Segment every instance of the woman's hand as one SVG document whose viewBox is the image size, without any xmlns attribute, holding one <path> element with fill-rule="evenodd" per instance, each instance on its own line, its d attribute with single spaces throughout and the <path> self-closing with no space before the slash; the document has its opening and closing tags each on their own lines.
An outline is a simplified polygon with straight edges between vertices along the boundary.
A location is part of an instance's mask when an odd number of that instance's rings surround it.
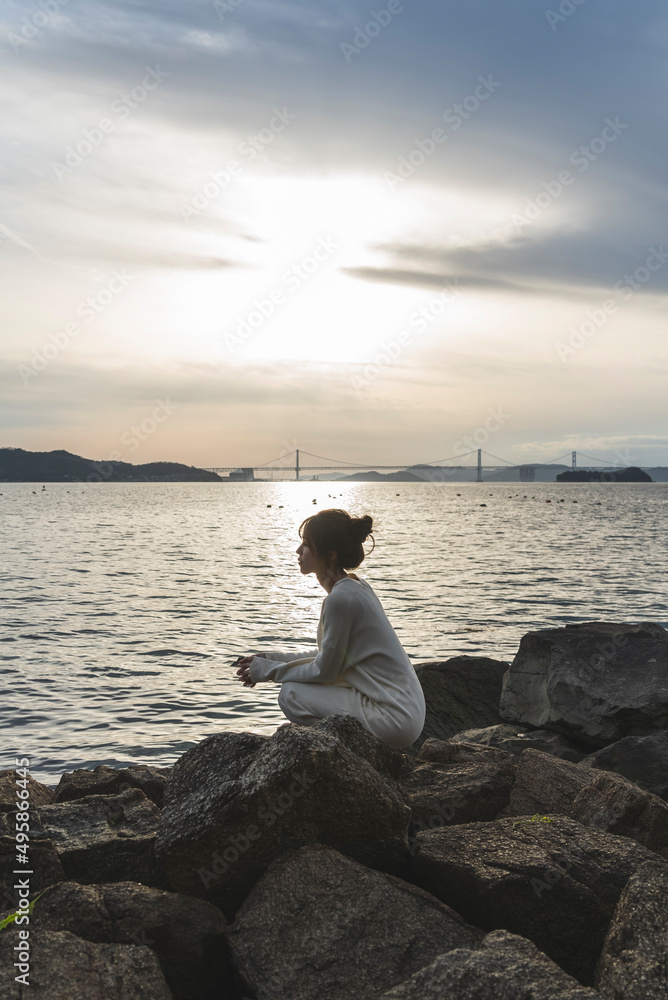
<svg viewBox="0 0 668 1000">
<path fill-rule="evenodd" d="M 250 680 L 250 665 L 254 655 L 249 655 L 244 657 L 240 657 L 237 662 L 238 669 L 237 669 L 236 673 L 243 685 L 253 688 L 257 683 Z M 263 653 L 255 654 L 266 658 L 266 654 Z"/>
</svg>

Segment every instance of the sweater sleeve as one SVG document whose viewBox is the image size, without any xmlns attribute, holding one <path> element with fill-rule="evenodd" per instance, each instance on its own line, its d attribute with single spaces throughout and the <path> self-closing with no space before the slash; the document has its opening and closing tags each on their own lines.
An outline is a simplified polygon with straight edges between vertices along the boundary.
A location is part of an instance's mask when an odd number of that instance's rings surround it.
<svg viewBox="0 0 668 1000">
<path fill-rule="evenodd" d="M 351 605 L 351 594 L 341 597 L 337 594 L 333 603 L 326 598 L 323 605 L 322 624 L 322 635 L 320 647 L 315 657 L 301 655 L 301 659 L 290 662 L 279 662 L 255 656 L 250 664 L 250 678 L 253 682 L 270 680 L 280 683 L 287 681 L 295 681 L 319 683 L 332 683 L 344 669 L 344 663 L 350 644 L 350 635 L 352 626 Z"/>
<path fill-rule="evenodd" d="M 274 662 L 280 662 L 285 663 L 301 659 L 307 657 L 314 658 L 318 652 L 317 648 L 307 649 L 297 652 L 285 652 L 281 650 L 271 650 L 263 651 L 265 655 L 260 658 L 265 658 Z M 260 654 L 254 654 L 256 657 Z"/>
</svg>

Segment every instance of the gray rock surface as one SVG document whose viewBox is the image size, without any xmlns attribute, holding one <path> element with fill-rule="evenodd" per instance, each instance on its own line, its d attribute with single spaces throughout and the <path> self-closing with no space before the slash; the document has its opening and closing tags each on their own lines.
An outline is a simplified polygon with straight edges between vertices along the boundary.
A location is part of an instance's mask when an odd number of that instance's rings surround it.
<svg viewBox="0 0 668 1000">
<path fill-rule="evenodd" d="M 10 930 L 0 933 L 0 996 L 5 1000 L 115 1000 L 173 1000 L 154 953 L 147 947 L 123 944 L 97 944 L 83 940 L 68 932 L 45 931 L 30 937 L 29 986 L 15 982 L 16 969 L 12 967 L 17 953 L 12 950 L 18 944 L 17 931 Z"/>
<path fill-rule="evenodd" d="M 650 862 L 637 870 L 629 879 L 619 899 L 605 942 L 597 970 L 596 983 L 599 993 L 608 1000 L 664 1000 L 668 995 L 668 868 L 660 862 Z"/>
<path fill-rule="evenodd" d="M 351 1000 L 352 996 L 372 1000 L 443 953 L 458 947 L 475 947 L 484 935 L 466 924 L 461 917 L 424 891 L 395 877 L 369 869 L 323 845 L 311 845 L 275 861 L 250 892 L 227 935 L 248 994 L 270 1000 Z"/>
<path fill-rule="evenodd" d="M 338 739 L 357 756 L 365 760 L 378 772 L 397 780 L 400 776 L 404 757 L 404 752 L 387 744 L 365 729 L 353 716 L 341 714 L 330 715 L 311 726 L 313 731 L 325 733 Z"/>
<path fill-rule="evenodd" d="M 545 729 L 537 729 L 519 724 L 502 723 L 498 725 L 466 730 L 451 736 L 453 742 L 477 743 L 486 746 L 499 748 L 513 755 L 518 755 L 528 748 L 536 749 L 562 759 L 578 762 L 590 753 L 585 745 L 562 734 Z"/>
<path fill-rule="evenodd" d="M 416 751 L 428 737 L 444 740 L 465 729 L 489 726 L 500 723 L 499 706 L 503 676 L 508 667 L 507 663 L 489 658 L 462 655 L 445 661 L 429 661 L 417 664 L 415 668 L 425 696 L 426 714 L 423 732 L 411 749 Z"/>
<path fill-rule="evenodd" d="M 24 866 L 31 868 L 33 873 L 30 877 L 31 891 L 33 895 L 45 888 L 66 878 L 65 872 L 55 848 L 39 820 L 37 809 L 30 809 L 29 849 L 27 855 L 31 864 Z M 14 912 L 18 904 L 17 892 L 14 886 L 17 876 L 13 874 L 14 869 L 24 867 L 17 861 L 16 822 L 16 814 L 12 812 L 0 813 L 0 912 Z"/>
<path fill-rule="evenodd" d="M 653 850 L 662 853 L 668 850 L 668 804 L 619 775 L 557 759 L 548 754 L 529 749 L 523 752 L 518 759 L 515 781 L 510 793 L 510 802 L 501 815 L 528 815 L 548 813 L 566 815 L 585 825 L 633 839 Z"/>
<path fill-rule="evenodd" d="M 205 995 L 212 985 L 232 978 L 225 935 L 227 923 L 222 913 L 210 903 L 190 896 L 162 891 L 134 882 L 125 882 L 86 886 L 73 882 L 65 882 L 46 891 L 36 903 L 31 920 L 31 928 L 37 935 L 45 931 L 67 931 L 83 939 L 98 943 L 140 944 L 149 947 L 156 955 L 174 1000 L 195 1000 Z"/>
<path fill-rule="evenodd" d="M 556 730 L 591 743 L 593 749 L 631 735 L 642 736 L 668 728 L 668 631 L 653 623 L 632 624 L 593 622 L 531 632 L 522 638 L 519 649 L 504 680 L 499 711 L 503 720 Z"/>
<path fill-rule="evenodd" d="M 116 795 L 93 795 L 72 801 L 39 807 L 39 818 L 58 855 L 68 878 L 84 883 L 122 881 L 137 881 L 148 885 L 163 886 L 164 878 L 156 863 L 154 852 L 155 833 L 161 811 L 139 789 L 133 788 Z"/>
<path fill-rule="evenodd" d="M 31 777 L 27 777 L 27 789 L 23 785 L 24 780 L 17 770 L 0 770 L 0 813 L 17 810 L 17 801 L 25 801 L 23 793 L 26 790 L 29 794 L 28 802 L 30 806 L 37 806 L 47 804 L 53 801 L 54 793 L 50 788 Z M 21 798 L 17 798 L 17 791 L 21 791 Z M 22 785 L 17 785 L 17 780 L 21 781 Z"/>
<path fill-rule="evenodd" d="M 514 759 L 502 750 L 476 745 L 429 739 L 422 746 L 418 754 L 402 772 L 401 784 L 408 794 L 411 808 L 411 832 L 436 826 L 494 819 L 503 807 L 508 804 L 515 775 Z"/>
<path fill-rule="evenodd" d="M 583 758 L 582 764 L 599 769 L 616 772 L 637 784 L 642 788 L 655 794 L 668 802 L 668 730 L 661 731 L 642 737 L 630 736 L 609 745 Z"/>
<path fill-rule="evenodd" d="M 350 728 L 363 727 L 355 720 L 345 724 L 343 734 L 336 716 L 313 727 L 282 725 L 271 737 L 230 732 L 213 735 L 185 753 L 175 764 L 166 787 L 165 800 L 155 848 L 175 889 L 212 900 L 230 917 L 270 862 L 279 855 L 309 843 L 323 842 L 370 866 L 401 872 L 405 859 L 410 811 L 405 793 L 396 782 L 350 749 Z M 369 755 L 369 741 L 360 732 L 358 745 Z M 376 747 L 376 761 L 383 758 L 383 747 Z"/>
<path fill-rule="evenodd" d="M 617 835 L 629 837 L 660 854 L 668 856 L 668 805 L 662 799 L 647 792 L 618 775 L 611 773 L 599 773 L 575 798 L 570 816 L 585 825 L 608 831 Z"/>
<path fill-rule="evenodd" d="M 126 768 L 118 769 L 104 765 L 100 765 L 93 769 L 79 769 L 63 774 L 53 794 L 55 803 L 70 801 L 90 795 L 104 795 L 117 794 L 129 788 L 138 788 L 161 809 L 163 802 L 164 786 L 171 769 L 139 764 L 133 764 Z"/>
<path fill-rule="evenodd" d="M 440 956 L 405 982 L 384 994 L 381 1000 L 484 1000 L 600 1000 L 600 996 L 595 990 L 581 985 L 561 969 L 527 939 L 503 930 L 496 930 L 485 936 L 480 949 L 457 949 Z"/>
<path fill-rule="evenodd" d="M 511 818 L 439 828 L 417 834 L 413 866 L 418 883 L 455 909 L 471 923 L 488 931 L 500 927 L 530 939 L 562 968 L 585 985 L 593 985 L 595 967 L 609 923 L 626 881 L 645 861 L 658 860 L 657 855 L 629 839 L 586 827 L 566 817 L 554 816 L 550 822 L 529 822 L 517 827 Z"/>
<path fill-rule="evenodd" d="M 577 764 L 554 757 L 549 754 L 533 749 L 527 749 L 517 758 L 515 782 L 510 794 L 510 800 L 505 815 L 519 815 L 539 813 L 554 813 L 562 815 L 570 815 L 574 801 L 579 792 L 592 781 L 592 769 L 583 769 Z"/>
</svg>

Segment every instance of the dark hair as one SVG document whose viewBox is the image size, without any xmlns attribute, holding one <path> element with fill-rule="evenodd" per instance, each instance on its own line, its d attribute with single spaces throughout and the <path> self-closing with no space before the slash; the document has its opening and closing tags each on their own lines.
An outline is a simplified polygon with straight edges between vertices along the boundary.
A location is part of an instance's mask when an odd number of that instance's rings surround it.
<svg viewBox="0 0 668 1000">
<path fill-rule="evenodd" d="M 299 527 L 299 534 L 318 558 L 326 558 L 334 551 L 338 557 L 338 565 L 340 569 L 353 569 L 359 566 L 365 558 L 365 554 L 362 543 L 370 536 L 373 542 L 372 551 L 375 546 L 375 540 L 371 534 L 373 521 L 371 516 L 353 517 L 342 509 L 326 509 L 306 518 Z"/>
</svg>

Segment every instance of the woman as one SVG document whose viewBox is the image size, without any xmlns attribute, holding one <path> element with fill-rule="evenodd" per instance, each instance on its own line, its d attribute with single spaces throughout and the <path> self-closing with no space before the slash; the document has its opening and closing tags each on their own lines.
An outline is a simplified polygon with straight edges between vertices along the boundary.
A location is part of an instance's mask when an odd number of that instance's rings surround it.
<svg viewBox="0 0 668 1000">
<path fill-rule="evenodd" d="M 357 518 L 340 509 L 328 509 L 305 519 L 298 530 L 303 543 L 296 549 L 302 574 L 314 573 L 328 595 L 323 602 L 317 633 L 318 649 L 293 654 L 277 652 L 261 653 L 240 658 L 237 673 L 244 686 L 254 687 L 257 682 L 271 681 L 282 683 L 278 704 L 290 722 L 308 726 L 331 714 L 343 713 L 355 716 L 365 728 L 393 747 L 404 748 L 413 743 L 422 731 L 425 715 L 425 700 L 416 673 L 371 585 L 345 569 L 358 568 L 365 556 L 362 543 L 371 535 L 372 519 L 369 515 Z"/>
</svg>

